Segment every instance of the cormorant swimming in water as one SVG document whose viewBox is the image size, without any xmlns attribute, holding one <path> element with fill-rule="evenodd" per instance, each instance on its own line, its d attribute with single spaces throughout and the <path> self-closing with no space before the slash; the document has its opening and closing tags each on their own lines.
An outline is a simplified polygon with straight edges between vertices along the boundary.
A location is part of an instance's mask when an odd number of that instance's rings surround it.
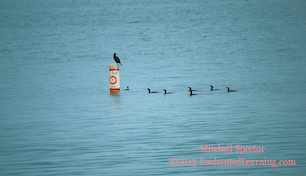
<svg viewBox="0 0 306 176">
<path fill-rule="evenodd" d="M 192 90 L 192 88 L 190 87 L 188 87 L 190 92 L 193 91 L 199 91 L 197 90 Z"/>
<path fill-rule="evenodd" d="M 193 96 L 191 95 L 196 95 L 198 94 L 193 94 L 191 88 L 190 90 L 190 95 Z"/>
<path fill-rule="evenodd" d="M 129 86 L 126 87 L 128 88 L 123 90 L 129 90 Z"/>
<path fill-rule="evenodd" d="M 113 57 L 116 62 L 117 63 L 118 63 L 122 66 L 123 66 L 120 62 L 119 56 L 118 58 L 116 55 L 116 53 L 114 53 Z"/>
<path fill-rule="evenodd" d="M 173 92 L 169 92 L 167 93 L 167 92 L 164 88 L 163 91 L 164 89 L 164 94 L 173 94 L 171 93 Z"/>
<path fill-rule="evenodd" d="M 229 87 L 225 87 L 228 89 L 227 92 L 236 92 L 236 90 L 230 90 L 230 88 Z"/>
<path fill-rule="evenodd" d="M 149 88 L 148 89 L 148 93 L 159 93 L 155 91 L 153 91 L 151 92 Z"/>
<path fill-rule="evenodd" d="M 211 90 L 221 90 L 219 89 L 214 89 L 212 85 L 208 85 L 211 87 Z"/>
</svg>

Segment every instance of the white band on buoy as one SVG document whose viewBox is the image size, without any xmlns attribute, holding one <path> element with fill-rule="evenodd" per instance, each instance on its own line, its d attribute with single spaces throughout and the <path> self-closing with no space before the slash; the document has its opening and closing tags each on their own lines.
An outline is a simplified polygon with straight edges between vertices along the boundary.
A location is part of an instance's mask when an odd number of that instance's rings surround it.
<svg viewBox="0 0 306 176">
<path fill-rule="evenodd" d="M 117 64 L 110 64 L 109 67 L 109 73 L 110 79 L 109 77 L 110 85 L 110 89 L 111 93 L 113 91 L 120 91 L 120 82 L 119 69 L 119 65 Z"/>
</svg>

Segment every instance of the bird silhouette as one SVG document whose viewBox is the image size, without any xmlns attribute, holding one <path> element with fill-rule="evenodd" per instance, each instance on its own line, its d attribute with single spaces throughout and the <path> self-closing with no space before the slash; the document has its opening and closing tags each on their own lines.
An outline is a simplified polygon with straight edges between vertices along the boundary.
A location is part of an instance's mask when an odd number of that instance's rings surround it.
<svg viewBox="0 0 306 176">
<path fill-rule="evenodd" d="M 212 85 L 208 85 L 211 87 L 211 90 L 220 90 L 218 89 L 214 89 Z"/>
<path fill-rule="evenodd" d="M 172 94 L 172 92 L 167 92 L 164 88 L 163 91 L 164 89 L 164 94 Z"/>
<path fill-rule="evenodd" d="M 235 90 L 230 90 L 230 88 L 229 87 L 225 87 L 227 88 L 227 92 L 238 92 Z"/>
<path fill-rule="evenodd" d="M 148 93 L 159 93 L 155 91 L 151 91 L 148 87 L 147 90 L 148 88 Z"/>
<path fill-rule="evenodd" d="M 116 53 L 114 53 L 113 57 L 116 62 L 117 63 L 118 63 L 122 66 L 123 66 L 120 62 L 119 56 L 118 58 L 116 55 Z"/>
<path fill-rule="evenodd" d="M 192 95 L 196 95 L 198 94 L 193 94 L 191 89 L 190 92 L 191 97 Z"/>
<path fill-rule="evenodd" d="M 191 87 L 187 87 L 189 88 L 189 91 L 199 91 L 197 90 L 192 90 L 192 88 Z"/>
</svg>

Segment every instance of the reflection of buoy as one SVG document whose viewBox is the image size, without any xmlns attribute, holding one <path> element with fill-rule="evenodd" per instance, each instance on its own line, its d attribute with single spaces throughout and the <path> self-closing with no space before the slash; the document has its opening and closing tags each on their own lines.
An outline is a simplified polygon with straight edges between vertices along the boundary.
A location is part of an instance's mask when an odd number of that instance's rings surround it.
<svg viewBox="0 0 306 176">
<path fill-rule="evenodd" d="M 230 90 L 230 88 L 229 87 L 225 87 L 228 89 L 227 92 L 236 92 L 236 90 Z"/>
<path fill-rule="evenodd" d="M 119 69 L 119 65 L 117 64 L 110 64 L 109 67 L 110 85 L 110 89 L 111 93 L 113 91 L 120 91 L 120 82 Z"/>
</svg>

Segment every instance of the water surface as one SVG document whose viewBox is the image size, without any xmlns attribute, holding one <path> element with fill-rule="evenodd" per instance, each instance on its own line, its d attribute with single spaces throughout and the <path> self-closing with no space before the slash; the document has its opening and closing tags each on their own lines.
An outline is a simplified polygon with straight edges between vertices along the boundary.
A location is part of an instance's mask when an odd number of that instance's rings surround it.
<svg viewBox="0 0 306 176">
<path fill-rule="evenodd" d="M 205 175 L 303 175 L 306 171 L 305 139 L 306 89 L 305 73 L 306 43 L 306 1 L 253 1 L 179 1 L 82 1 L 84 0 L 42 2 L 37 0 L 25 1 L 14 0 L 0 3 L 0 175 Z M 268 165 L 242 166 L 208 166 L 200 165 L 200 157 L 213 161 L 215 157 L 219 160 L 238 159 L 242 157 L 249 160 L 295 160 L 296 165 L 272 167 Z M 265 148 L 264 152 L 254 153 L 202 153 L 200 145 L 219 145 L 224 147 L 228 144 L 250 147 L 256 146 Z M 120 68 L 121 90 L 130 85 L 130 90 L 112 94 L 109 91 L 109 78 L 108 65 L 114 63 L 112 56 L 115 51 L 123 64 Z M 197 166 L 171 166 L 170 158 L 197 160 Z M 188 86 L 198 90 L 195 96 L 189 96 Z M 148 95 L 147 88 L 161 93 Z M 174 93 L 164 96 L 162 88 Z M 226 92 L 227 86 L 238 92 Z M 220 90 L 210 91 L 209 84 Z"/>
</svg>

